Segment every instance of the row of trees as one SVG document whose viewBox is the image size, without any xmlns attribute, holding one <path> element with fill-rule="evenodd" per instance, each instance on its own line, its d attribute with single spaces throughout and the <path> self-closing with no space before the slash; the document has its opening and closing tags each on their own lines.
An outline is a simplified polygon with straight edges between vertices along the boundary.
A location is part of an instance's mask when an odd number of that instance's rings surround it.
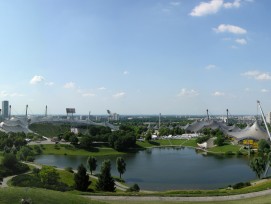
<svg viewBox="0 0 271 204">
<path fill-rule="evenodd" d="M 116 160 L 116 163 L 117 169 L 120 175 L 120 180 L 123 173 L 124 174 L 126 170 L 126 164 L 123 158 L 122 157 L 118 157 Z M 88 166 L 91 173 L 92 176 L 92 172 L 96 170 L 97 166 L 97 159 L 95 157 L 89 156 L 87 162 Z"/>
<path fill-rule="evenodd" d="M 211 138 L 211 137 L 215 137 L 214 144 L 216 144 L 218 146 L 223 146 L 225 144 L 226 138 L 224 134 L 221 130 L 218 129 L 204 128 L 202 131 L 203 136 L 199 137 L 197 137 L 196 141 L 197 143 L 201 143 L 205 142 Z"/>
<path fill-rule="evenodd" d="M 99 191 L 105 191 L 114 192 L 115 190 L 115 182 L 112 176 L 111 175 L 111 164 L 110 160 L 105 160 L 102 164 L 100 173 L 98 176 L 98 180 L 96 184 L 96 189 Z M 89 176 L 85 167 L 81 164 L 78 168 L 77 172 L 74 176 L 75 185 L 75 189 L 79 190 L 80 191 L 86 191 L 91 183 L 90 179 L 89 181 Z M 120 177 L 121 179 L 121 175 L 125 172 L 126 168 L 126 164 L 122 157 L 118 157 L 116 161 L 118 172 L 120 173 Z M 87 161 L 91 174 L 92 176 L 92 172 L 96 170 L 97 164 L 97 159 L 93 157 L 89 157 Z"/>
</svg>

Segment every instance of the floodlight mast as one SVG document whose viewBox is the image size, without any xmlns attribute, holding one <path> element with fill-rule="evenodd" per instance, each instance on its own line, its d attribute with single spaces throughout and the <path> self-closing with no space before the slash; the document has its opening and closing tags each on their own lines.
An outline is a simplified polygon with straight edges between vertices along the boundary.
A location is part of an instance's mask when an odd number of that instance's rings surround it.
<svg viewBox="0 0 271 204">
<path fill-rule="evenodd" d="M 263 120 L 268 134 L 270 140 L 271 142 L 271 136 L 268 128 L 264 114 L 259 100 L 257 100 L 258 105 L 260 109 Z"/>
<path fill-rule="evenodd" d="M 271 139 L 271 138 L 269 130 L 266 122 L 262 108 L 259 100 L 257 100 L 258 105 L 260 109 L 263 120 L 268 134 L 270 141 Z M 264 174 L 264 176 L 266 176 L 269 169 L 270 163 L 270 161 L 268 160 Z"/>
</svg>

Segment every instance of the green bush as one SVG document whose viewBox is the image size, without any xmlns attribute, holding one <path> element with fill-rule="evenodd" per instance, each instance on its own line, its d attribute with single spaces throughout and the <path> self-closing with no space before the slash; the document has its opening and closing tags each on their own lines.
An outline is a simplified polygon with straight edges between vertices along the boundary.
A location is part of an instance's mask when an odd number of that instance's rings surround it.
<svg viewBox="0 0 271 204">
<path fill-rule="evenodd" d="M 42 188 L 43 186 L 42 182 L 41 181 L 38 177 L 28 174 L 21 174 L 23 175 L 19 175 L 11 179 L 11 181 L 12 185 L 22 187 L 31 187 L 29 186 L 33 187 Z"/>
<path fill-rule="evenodd" d="M 228 151 L 224 153 L 226 154 L 224 155 L 232 156 L 230 155 L 235 155 L 234 152 L 230 151 Z"/>
<path fill-rule="evenodd" d="M 73 167 L 67 167 L 66 166 L 65 171 L 72 173 L 74 173 L 73 169 L 71 168 Z"/>
<path fill-rule="evenodd" d="M 234 188 L 232 189 L 239 189 L 249 186 L 251 186 L 251 183 L 249 182 L 244 182 L 246 183 L 241 182 L 236 184 L 235 183 L 232 187 Z"/>
<path fill-rule="evenodd" d="M 137 185 L 139 184 L 135 184 L 132 186 L 128 189 L 127 188 L 127 192 L 139 192 L 140 190 L 139 186 Z"/>
</svg>

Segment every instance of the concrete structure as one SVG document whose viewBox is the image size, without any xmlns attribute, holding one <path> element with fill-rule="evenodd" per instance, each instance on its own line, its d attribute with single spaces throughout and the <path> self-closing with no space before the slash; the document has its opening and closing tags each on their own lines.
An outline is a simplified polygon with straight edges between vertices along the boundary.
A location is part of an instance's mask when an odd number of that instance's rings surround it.
<svg viewBox="0 0 271 204">
<path fill-rule="evenodd" d="M 266 116 L 266 122 L 269 124 L 271 124 L 271 112 L 269 112 Z"/>
<path fill-rule="evenodd" d="M 11 119 L 7 119 L 0 123 L 0 131 L 7 133 L 11 132 L 15 132 L 15 133 L 19 132 L 23 132 L 27 134 L 28 133 L 32 132 L 32 131 L 28 129 L 28 124 L 25 118 L 18 118 L 12 117 Z"/>
<path fill-rule="evenodd" d="M 3 119 L 7 119 L 9 116 L 9 101 L 2 101 L 2 117 Z"/>
<path fill-rule="evenodd" d="M 258 121 L 255 121 L 253 125 L 244 129 L 240 131 L 234 132 L 229 132 L 228 135 L 232 137 L 238 141 L 239 142 L 243 140 L 251 140 L 258 141 L 262 139 L 267 140 L 269 140 L 269 137 L 266 130 L 262 127 L 260 125 Z"/>
<path fill-rule="evenodd" d="M 219 129 L 226 135 L 230 137 L 237 143 L 244 143 L 244 140 L 249 140 L 258 141 L 262 139 L 267 140 L 268 142 L 269 138 L 267 131 L 261 126 L 260 125 L 258 120 L 254 121 L 253 125 L 249 126 L 242 130 L 236 126 L 227 126 L 226 123 L 212 119 L 208 121 L 207 119 L 204 120 L 196 121 L 191 124 L 187 125 L 183 127 L 186 131 L 187 132 L 196 133 L 201 132 L 204 128 Z"/>
</svg>

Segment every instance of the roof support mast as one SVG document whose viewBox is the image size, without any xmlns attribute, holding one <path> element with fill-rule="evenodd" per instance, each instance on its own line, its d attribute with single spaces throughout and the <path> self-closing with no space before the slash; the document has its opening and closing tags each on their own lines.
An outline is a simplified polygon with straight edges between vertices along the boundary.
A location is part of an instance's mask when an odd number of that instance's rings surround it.
<svg viewBox="0 0 271 204">
<path fill-rule="evenodd" d="M 268 128 L 264 114 L 259 100 L 257 102 L 261 112 L 262 116 L 266 129 L 267 132 L 270 140 L 271 142 L 271 136 Z"/>
<path fill-rule="evenodd" d="M 271 138 L 270 134 L 266 121 L 262 108 L 260 104 L 260 102 L 261 101 L 257 100 L 258 105 L 260 109 L 263 120 L 268 134 L 268 135 L 271 142 Z M 266 166 L 265 173 L 264 171 L 264 176 L 266 176 L 270 166 L 270 163 L 268 159 Z"/>
</svg>

